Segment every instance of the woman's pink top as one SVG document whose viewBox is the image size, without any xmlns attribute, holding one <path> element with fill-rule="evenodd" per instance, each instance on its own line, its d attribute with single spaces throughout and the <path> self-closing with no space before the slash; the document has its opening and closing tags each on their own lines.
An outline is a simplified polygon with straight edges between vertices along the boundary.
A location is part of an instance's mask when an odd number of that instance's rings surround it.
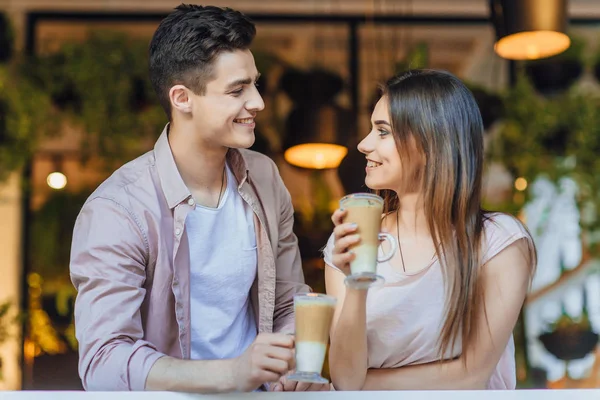
<svg viewBox="0 0 600 400">
<path fill-rule="evenodd" d="M 435 257 L 431 264 L 416 273 L 402 273 L 394 270 L 388 262 L 378 263 L 378 273 L 386 279 L 384 287 L 368 289 L 367 305 L 368 368 L 394 368 L 437 361 L 437 343 L 443 322 L 445 301 L 443 276 L 441 266 Z M 524 227 L 512 216 L 496 213 L 485 222 L 482 255 L 484 264 L 511 244 L 522 238 L 531 239 Z M 512 335 L 487 385 L 488 389 L 514 389 L 516 384 L 514 343 Z M 324 258 L 327 265 L 337 269 L 332 263 L 333 236 L 331 236 L 324 250 Z M 461 355 L 461 343 L 459 337 L 453 354 L 446 354 L 443 359 L 449 359 Z"/>
</svg>

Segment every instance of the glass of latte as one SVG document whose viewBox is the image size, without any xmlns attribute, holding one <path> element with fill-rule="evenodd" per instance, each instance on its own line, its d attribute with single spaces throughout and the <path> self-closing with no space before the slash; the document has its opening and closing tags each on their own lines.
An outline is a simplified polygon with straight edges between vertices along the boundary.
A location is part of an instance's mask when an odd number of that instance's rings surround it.
<svg viewBox="0 0 600 400">
<path fill-rule="evenodd" d="M 350 263 L 351 274 L 347 276 L 345 282 L 347 286 L 358 289 L 364 289 L 385 283 L 384 277 L 377 274 L 377 263 L 387 261 L 392 258 L 397 248 L 397 241 L 392 235 L 380 232 L 384 202 L 382 198 L 374 194 L 364 193 L 355 193 L 343 197 L 340 201 L 340 208 L 347 210 L 343 223 L 355 223 L 357 227 L 357 233 L 360 237 L 360 242 L 349 249 L 355 253 L 355 258 Z M 388 240 L 391 246 L 389 253 L 378 258 L 378 252 L 381 240 Z"/>
<path fill-rule="evenodd" d="M 312 293 L 295 295 L 294 299 L 295 321 L 295 348 L 296 370 L 288 379 L 298 381 L 314 383 L 328 383 L 327 379 L 323 378 L 321 374 L 326 354 L 331 324 L 335 310 L 336 298 L 322 294 Z"/>
</svg>

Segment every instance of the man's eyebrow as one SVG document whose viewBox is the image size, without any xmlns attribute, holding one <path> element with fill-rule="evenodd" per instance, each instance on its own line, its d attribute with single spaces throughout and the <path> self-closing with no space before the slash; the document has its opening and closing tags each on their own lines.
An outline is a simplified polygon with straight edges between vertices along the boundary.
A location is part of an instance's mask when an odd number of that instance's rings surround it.
<svg viewBox="0 0 600 400">
<path fill-rule="evenodd" d="M 382 120 L 377 120 L 373 122 L 375 123 L 373 124 L 378 125 L 386 125 L 390 127 L 391 127 L 390 123 L 386 122 L 388 121 Z"/>
<path fill-rule="evenodd" d="M 227 85 L 227 89 L 231 89 L 237 86 L 246 85 L 248 85 L 254 82 L 258 81 L 261 75 L 259 72 L 254 80 L 250 78 L 239 79 L 232 82 Z"/>
</svg>

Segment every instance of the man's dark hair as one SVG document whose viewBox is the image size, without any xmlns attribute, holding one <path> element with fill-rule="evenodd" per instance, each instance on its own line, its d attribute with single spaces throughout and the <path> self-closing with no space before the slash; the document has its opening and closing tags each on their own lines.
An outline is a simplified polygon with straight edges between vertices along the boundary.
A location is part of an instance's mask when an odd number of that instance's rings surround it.
<svg viewBox="0 0 600 400">
<path fill-rule="evenodd" d="M 171 109 L 169 97 L 169 89 L 176 84 L 184 85 L 197 94 L 201 95 L 205 93 L 206 85 L 212 78 L 214 60 L 220 53 L 238 50 L 245 50 L 249 48 L 256 34 L 256 29 L 252 21 L 242 13 L 228 8 L 181 4 L 160 23 L 151 41 L 149 49 L 149 70 L 150 80 L 158 96 L 158 100 L 171 120 Z"/>
</svg>

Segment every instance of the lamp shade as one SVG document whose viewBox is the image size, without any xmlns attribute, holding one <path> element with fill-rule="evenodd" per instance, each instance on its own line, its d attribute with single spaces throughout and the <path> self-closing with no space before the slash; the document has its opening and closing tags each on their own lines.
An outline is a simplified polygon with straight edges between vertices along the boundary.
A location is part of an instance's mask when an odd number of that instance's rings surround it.
<svg viewBox="0 0 600 400">
<path fill-rule="evenodd" d="M 496 35 L 495 52 L 503 58 L 514 60 L 530 60 L 549 57 L 561 53 L 569 47 L 571 42 L 569 36 L 565 33 L 568 24 L 567 7 L 567 0 L 490 0 L 491 19 L 495 28 Z"/>
<path fill-rule="evenodd" d="M 328 71 L 316 70 L 306 72 L 290 70 L 282 78 L 282 87 L 294 103 L 293 107 L 287 118 L 285 125 L 285 136 L 283 142 L 285 160 L 290 164 L 298 167 L 310 169 L 324 169 L 337 168 L 348 152 L 347 147 L 348 138 L 354 134 L 355 126 L 355 116 L 348 110 L 337 104 L 334 99 L 344 86 L 341 78 L 335 74 Z"/>
</svg>

